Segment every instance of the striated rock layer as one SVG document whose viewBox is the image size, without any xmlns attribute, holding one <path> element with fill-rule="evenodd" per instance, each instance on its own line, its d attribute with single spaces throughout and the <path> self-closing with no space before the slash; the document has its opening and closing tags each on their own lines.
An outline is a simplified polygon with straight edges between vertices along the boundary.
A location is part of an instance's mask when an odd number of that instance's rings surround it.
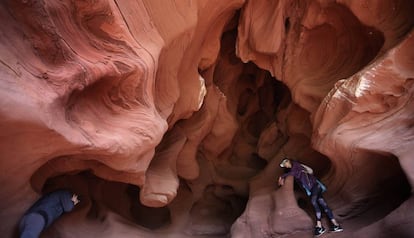
<svg viewBox="0 0 414 238">
<path fill-rule="evenodd" d="M 294 157 L 309 165 L 327 186 L 326 198 L 345 231 L 334 237 L 413 237 L 414 199 L 411 194 L 414 183 L 414 54 L 414 2 L 409 0 L 362 1 L 355 0 L 317 1 L 216 0 L 72 1 L 33 0 L 16 1 L 9 0 L 0 2 L 0 138 L 0 199 L 0 233 L 6 237 L 16 237 L 18 221 L 26 209 L 43 193 L 58 188 L 69 188 L 82 195 L 82 203 L 73 213 L 66 214 L 44 233 L 42 237 L 249 237 L 312 237 L 313 211 L 307 198 L 288 178 L 284 187 L 277 188 L 277 178 L 283 171 L 277 166 L 284 156 Z"/>
</svg>

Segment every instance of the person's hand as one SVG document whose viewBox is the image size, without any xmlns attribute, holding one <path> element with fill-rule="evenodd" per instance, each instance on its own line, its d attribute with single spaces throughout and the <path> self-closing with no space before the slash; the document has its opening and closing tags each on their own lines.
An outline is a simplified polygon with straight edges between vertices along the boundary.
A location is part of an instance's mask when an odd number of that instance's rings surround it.
<svg viewBox="0 0 414 238">
<path fill-rule="evenodd" d="M 284 179 L 281 177 L 279 177 L 278 182 L 279 186 L 283 186 L 284 184 Z"/>
<path fill-rule="evenodd" d="M 71 199 L 75 206 L 76 205 L 81 201 L 78 199 L 78 195 L 77 194 L 73 194 Z"/>
</svg>

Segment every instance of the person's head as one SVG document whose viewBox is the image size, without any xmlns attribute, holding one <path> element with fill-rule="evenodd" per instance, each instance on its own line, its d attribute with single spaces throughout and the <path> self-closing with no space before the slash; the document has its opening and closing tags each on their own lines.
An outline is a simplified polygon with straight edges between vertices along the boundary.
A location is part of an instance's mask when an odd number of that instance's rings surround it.
<svg viewBox="0 0 414 238">
<path fill-rule="evenodd" d="M 285 168 L 292 168 L 292 166 L 291 159 L 287 157 L 285 157 L 282 161 L 281 160 L 280 167 Z"/>
<path fill-rule="evenodd" d="M 80 201 L 77 194 L 73 194 L 71 199 L 75 206 L 80 202 Z"/>
</svg>

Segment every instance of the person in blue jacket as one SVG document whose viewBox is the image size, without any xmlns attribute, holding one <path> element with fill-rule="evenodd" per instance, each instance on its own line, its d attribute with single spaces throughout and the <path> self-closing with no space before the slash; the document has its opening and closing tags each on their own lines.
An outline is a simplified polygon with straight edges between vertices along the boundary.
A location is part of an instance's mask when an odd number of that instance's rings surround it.
<svg viewBox="0 0 414 238">
<path fill-rule="evenodd" d="M 289 169 L 288 172 L 283 174 L 279 179 L 279 185 L 283 187 L 284 179 L 288 176 L 293 176 L 296 183 L 300 185 L 305 191 L 307 195 L 311 198 L 311 202 L 314 208 L 316 215 L 316 224 L 314 234 L 316 236 L 322 235 L 326 230 L 322 225 L 321 220 L 321 207 L 327 215 L 330 220 L 332 224 L 331 229 L 332 232 L 339 232 L 343 230 L 339 223 L 335 219 L 331 209 L 328 206 L 325 200 L 321 194 L 326 191 L 326 187 L 313 175 L 313 170 L 309 167 L 296 161 L 286 157 L 282 161 L 280 164 L 280 167 Z"/>
<path fill-rule="evenodd" d="M 26 211 L 21 220 L 19 225 L 20 237 L 23 238 L 38 238 L 42 231 L 48 227 L 58 218 L 65 212 L 69 212 L 73 210 L 75 206 L 79 203 L 78 195 L 71 192 L 67 190 L 58 190 L 47 194 L 42 197 Z"/>
</svg>

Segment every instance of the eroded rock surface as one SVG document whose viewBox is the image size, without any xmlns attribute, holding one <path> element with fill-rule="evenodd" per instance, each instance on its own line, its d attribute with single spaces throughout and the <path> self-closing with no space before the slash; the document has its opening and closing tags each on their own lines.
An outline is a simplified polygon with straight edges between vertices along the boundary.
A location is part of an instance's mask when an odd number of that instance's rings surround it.
<svg viewBox="0 0 414 238">
<path fill-rule="evenodd" d="M 212 0 L 182 1 L 156 0 L 132 1 L 107 0 L 97 1 L 13 1 L 0 2 L 0 137 L 0 199 L 0 233 L 7 237 L 15 237 L 18 221 L 25 210 L 44 192 L 63 187 L 72 189 L 83 196 L 83 202 L 74 212 L 65 215 L 44 233 L 44 237 L 239 237 L 310 237 L 314 221 L 312 208 L 304 194 L 294 187 L 292 178 L 280 189 L 276 178 L 283 172 L 277 165 L 284 156 L 294 157 L 311 166 L 329 189 L 325 196 L 345 230 L 334 237 L 413 237 L 413 208 L 414 163 L 412 159 L 414 144 L 414 2 L 410 0 L 361 1 L 357 0 L 320 1 Z"/>
</svg>

